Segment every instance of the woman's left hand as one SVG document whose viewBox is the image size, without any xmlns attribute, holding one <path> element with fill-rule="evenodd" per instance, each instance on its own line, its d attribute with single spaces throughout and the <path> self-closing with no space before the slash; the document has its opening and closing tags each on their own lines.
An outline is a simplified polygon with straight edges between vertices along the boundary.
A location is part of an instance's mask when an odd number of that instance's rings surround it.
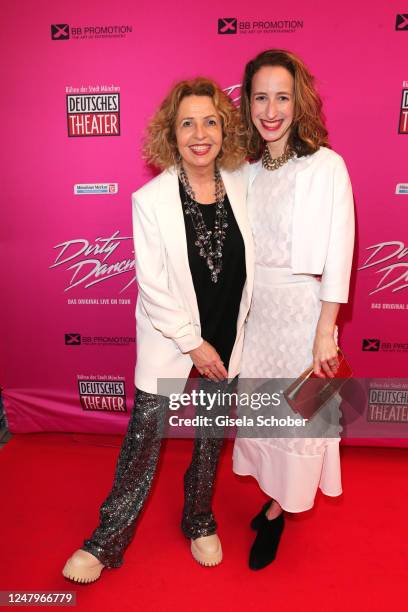
<svg viewBox="0 0 408 612">
<path fill-rule="evenodd" d="M 317 329 L 313 349 L 313 366 L 314 372 L 318 377 L 323 378 L 328 377 L 333 378 L 339 366 L 339 362 L 337 352 L 337 347 L 335 342 L 333 333 L 327 332 L 322 332 Z"/>
</svg>

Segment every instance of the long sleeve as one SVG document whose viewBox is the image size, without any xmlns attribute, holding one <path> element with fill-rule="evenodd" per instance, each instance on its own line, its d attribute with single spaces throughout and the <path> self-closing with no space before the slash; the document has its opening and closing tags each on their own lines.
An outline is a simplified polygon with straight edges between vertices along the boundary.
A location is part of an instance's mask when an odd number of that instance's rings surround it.
<svg viewBox="0 0 408 612">
<path fill-rule="evenodd" d="M 163 253 L 158 225 L 155 216 L 153 206 L 142 202 L 137 193 L 132 195 L 133 227 L 136 271 L 140 299 L 153 327 L 159 331 L 167 338 L 174 340 L 181 352 L 185 353 L 199 346 L 203 341 L 193 323 L 190 315 L 171 292 L 168 287 L 166 270 L 163 259 Z"/>
</svg>

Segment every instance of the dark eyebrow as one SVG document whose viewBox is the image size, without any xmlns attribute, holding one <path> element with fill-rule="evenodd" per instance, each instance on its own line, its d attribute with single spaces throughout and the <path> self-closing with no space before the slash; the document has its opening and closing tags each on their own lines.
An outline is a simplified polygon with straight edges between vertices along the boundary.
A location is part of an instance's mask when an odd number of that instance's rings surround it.
<svg viewBox="0 0 408 612">
<path fill-rule="evenodd" d="M 216 118 L 218 117 L 214 114 L 210 114 L 212 115 L 205 116 L 204 119 L 212 118 Z M 191 120 L 195 118 L 193 117 L 183 117 L 179 120 L 182 120 L 180 121 L 188 119 Z"/>
<path fill-rule="evenodd" d="M 262 91 L 255 91 L 257 92 L 253 92 L 252 95 L 267 95 L 267 93 Z M 277 92 L 276 95 L 281 95 L 283 94 L 288 95 L 292 95 L 292 93 L 291 92 L 283 91 L 279 91 L 281 92 Z"/>
</svg>

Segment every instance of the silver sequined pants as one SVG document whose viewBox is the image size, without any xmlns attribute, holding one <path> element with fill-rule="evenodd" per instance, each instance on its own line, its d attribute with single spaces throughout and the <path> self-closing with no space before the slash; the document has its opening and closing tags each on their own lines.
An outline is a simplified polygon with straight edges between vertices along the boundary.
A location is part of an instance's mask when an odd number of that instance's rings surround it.
<svg viewBox="0 0 408 612">
<path fill-rule="evenodd" d="M 82 548 L 95 556 L 107 567 L 120 567 L 123 562 L 123 554 L 135 532 L 137 518 L 143 506 L 151 486 L 157 466 L 163 433 L 165 428 L 168 408 L 167 398 L 136 389 L 134 406 L 125 437 L 123 441 L 117 463 L 112 490 L 100 508 L 100 523 L 89 539 L 85 540 Z M 211 505 L 215 477 L 223 438 L 206 435 L 201 431 L 196 432 L 192 461 L 184 476 L 184 491 L 185 497 L 182 521 L 182 529 L 186 537 L 193 539 L 215 533 L 217 528 Z"/>
</svg>

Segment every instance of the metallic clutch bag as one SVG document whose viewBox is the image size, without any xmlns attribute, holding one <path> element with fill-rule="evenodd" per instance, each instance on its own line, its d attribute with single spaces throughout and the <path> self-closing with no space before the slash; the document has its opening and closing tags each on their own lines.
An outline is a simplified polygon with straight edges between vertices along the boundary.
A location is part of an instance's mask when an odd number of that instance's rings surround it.
<svg viewBox="0 0 408 612">
<path fill-rule="evenodd" d="M 339 366 L 334 378 L 320 378 L 315 375 L 312 366 L 305 371 L 285 390 L 283 394 L 287 402 L 291 407 L 293 411 L 299 414 L 306 419 L 310 419 L 340 390 L 342 386 L 352 375 L 352 371 L 341 350 L 338 349 Z"/>
</svg>

